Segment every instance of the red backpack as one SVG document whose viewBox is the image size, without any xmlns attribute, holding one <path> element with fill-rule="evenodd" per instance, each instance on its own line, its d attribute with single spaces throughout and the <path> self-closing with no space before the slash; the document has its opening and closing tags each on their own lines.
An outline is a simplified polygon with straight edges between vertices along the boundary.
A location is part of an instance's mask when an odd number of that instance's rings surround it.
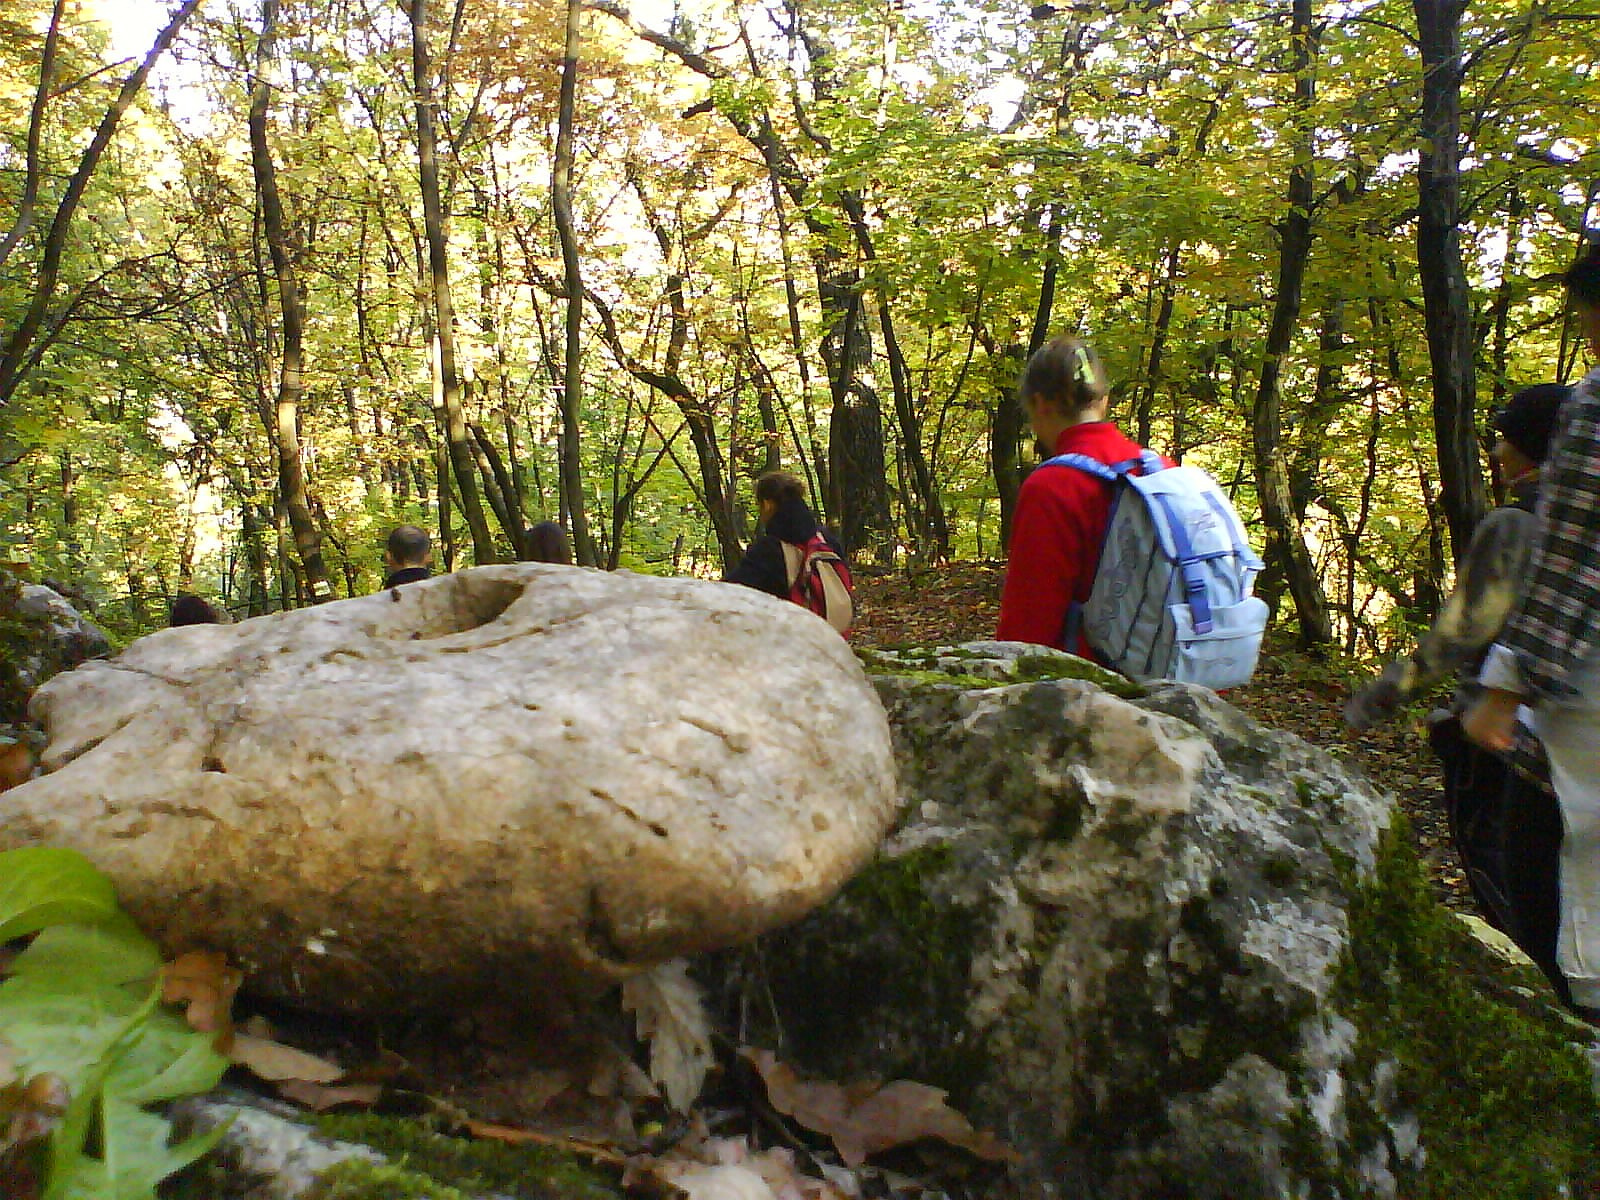
<svg viewBox="0 0 1600 1200">
<path fill-rule="evenodd" d="M 790 592 L 788 598 L 825 619 L 840 634 L 847 637 L 853 621 L 852 579 L 850 569 L 819 531 L 801 546 L 781 540 Z"/>
</svg>

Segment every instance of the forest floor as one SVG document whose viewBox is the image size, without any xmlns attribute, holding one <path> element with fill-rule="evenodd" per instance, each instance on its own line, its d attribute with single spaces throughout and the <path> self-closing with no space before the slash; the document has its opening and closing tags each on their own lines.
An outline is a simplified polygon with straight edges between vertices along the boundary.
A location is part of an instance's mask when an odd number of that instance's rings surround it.
<svg viewBox="0 0 1600 1200">
<path fill-rule="evenodd" d="M 1292 650 L 1268 645 L 1251 685 L 1231 692 L 1228 699 L 1262 724 L 1295 734 L 1352 765 L 1378 786 L 1393 793 L 1409 821 L 1416 849 L 1440 900 L 1454 909 L 1474 910 L 1460 863 L 1450 843 L 1442 802 L 1442 781 L 1420 720 L 1427 706 L 1419 706 L 1410 719 L 1399 719 L 1359 735 L 1345 727 L 1340 713 L 1352 683 L 1365 677 L 1365 668 L 1355 664 L 1319 661 Z M 993 638 L 998 613 L 1003 563 L 958 563 L 914 574 L 857 572 L 856 580 L 857 622 L 852 637 L 856 646 L 935 645 Z"/>
</svg>

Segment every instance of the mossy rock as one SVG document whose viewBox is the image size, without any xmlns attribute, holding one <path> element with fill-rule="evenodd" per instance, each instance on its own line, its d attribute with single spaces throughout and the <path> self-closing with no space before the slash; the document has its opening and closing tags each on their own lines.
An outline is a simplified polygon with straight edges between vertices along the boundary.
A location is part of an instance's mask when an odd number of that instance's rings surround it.
<svg viewBox="0 0 1600 1200">
<path fill-rule="evenodd" d="M 939 902 L 956 866 L 948 847 L 932 847 L 900 854 L 880 854 L 826 907 L 754 944 L 711 957 L 699 973 L 714 984 L 729 1016 L 743 1012 L 746 1039 L 757 1045 L 798 1047 L 811 1072 L 841 1081 L 868 1073 L 885 1078 L 908 1078 L 947 1089 L 957 1105 L 965 1103 L 980 1072 L 984 1046 L 968 1027 L 966 1007 L 973 948 L 978 929 L 977 906 Z M 875 1032 L 870 1056 L 864 1058 L 859 1034 L 870 1026 Z"/>
<path fill-rule="evenodd" d="M 337 1140 L 365 1145 L 381 1153 L 389 1162 L 376 1164 L 352 1160 L 327 1171 L 307 1200 L 387 1200 L 391 1197 L 422 1200 L 458 1200 L 471 1195 L 490 1193 L 519 1200 L 617 1200 L 625 1194 L 603 1173 L 573 1155 L 540 1145 L 516 1145 L 448 1136 L 429 1128 L 423 1121 L 366 1114 L 321 1116 L 313 1123 L 320 1134 Z"/>
<path fill-rule="evenodd" d="M 469 1139 L 442 1134 L 431 1119 L 368 1114 L 328 1115 L 291 1120 L 259 1108 L 256 1102 L 235 1093 L 208 1107 L 207 1124 L 229 1119 L 233 1125 L 214 1154 L 162 1185 L 162 1200 L 249 1200 L 290 1190 L 307 1200 L 471 1200 L 491 1196 L 499 1200 L 621 1200 L 626 1194 L 612 1175 L 577 1156 L 549 1146 Z"/>
<path fill-rule="evenodd" d="M 950 1090 L 952 1103 L 1023 1150 L 1024 1166 L 989 1195 L 1092 1195 L 1104 1200 L 1175 1196 L 1203 1200 L 1444 1200 L 1600 1195 L 1600 1127 L 1582 1029 L 1563 1016 L 1536 970 L 1505 964 L 1433 900 L 1393 802 L 1303 740 L 1263 728 L 1204 690 L 1164 684 L 1126 705 L 1069 676 L 1024 687 L 988 677 L 993 655 L 901 651 L 875 682 L 890 714 L 904 798 L 903 817 L 878 856 L 832 902 L 793 926 L 705 968 L 730 1022 L 806 1074 L 844 1080 L 865 1074 L 915 1079 Z M 1164 800 L 1163 762 L 1190 797 Z M 1085 877 L 1113 881 L 1074 891 Z"/>
</svg>

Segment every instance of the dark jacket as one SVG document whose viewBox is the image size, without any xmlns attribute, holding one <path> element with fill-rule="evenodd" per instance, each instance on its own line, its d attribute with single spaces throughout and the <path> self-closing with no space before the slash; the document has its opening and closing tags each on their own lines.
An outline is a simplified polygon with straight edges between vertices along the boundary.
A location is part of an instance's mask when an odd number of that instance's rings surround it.
<svg viewBox="0 0 1600 1200">
<path fill-rule="evenodd" d="M 766 525 L 763 533 L 750 544 L 738 566 L 726 576 L 726 581 L 745 585 L 781 598 L 789 599 L 790 589 L 782 542 L 802 546 L 820 531 L 831 547 L 842 554 L 839 544 L 822 529 L 813 512 L 803 500 L 792 500 L 780 505 Z"/>
<path fill-rule="evenodd" d="M 431 574 L 430 568 L 418 566 L 402 568 L 391 573 L 386 577 L 382 585 L 382 589 L 388 589 L 430 578 Z"/>
</svg>

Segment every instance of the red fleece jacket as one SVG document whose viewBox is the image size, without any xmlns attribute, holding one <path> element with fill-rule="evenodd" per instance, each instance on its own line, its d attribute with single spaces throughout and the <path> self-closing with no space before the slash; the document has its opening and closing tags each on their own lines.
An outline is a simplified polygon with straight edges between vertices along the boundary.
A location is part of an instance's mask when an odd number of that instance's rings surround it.
<svg viewBox="0 0 1600 1200">
<path fill-rule="evenodd" d="M 1014 518 L 996 639 L 1036 643 L 1094 658 L 1085 641 L 1070 649 L 1062 644 L 1068 605 L 1088 600 L 1110 511 L 1111 486 L 1082 471 L 1061 466 L 1033 470 L 1022 485 Z M 1141 448 L 1108 421 L 1072 425 L 1059 436 L 1054 454 L 1079 453 L 1113 466 L 1139 456 Z"/>
</svg>

